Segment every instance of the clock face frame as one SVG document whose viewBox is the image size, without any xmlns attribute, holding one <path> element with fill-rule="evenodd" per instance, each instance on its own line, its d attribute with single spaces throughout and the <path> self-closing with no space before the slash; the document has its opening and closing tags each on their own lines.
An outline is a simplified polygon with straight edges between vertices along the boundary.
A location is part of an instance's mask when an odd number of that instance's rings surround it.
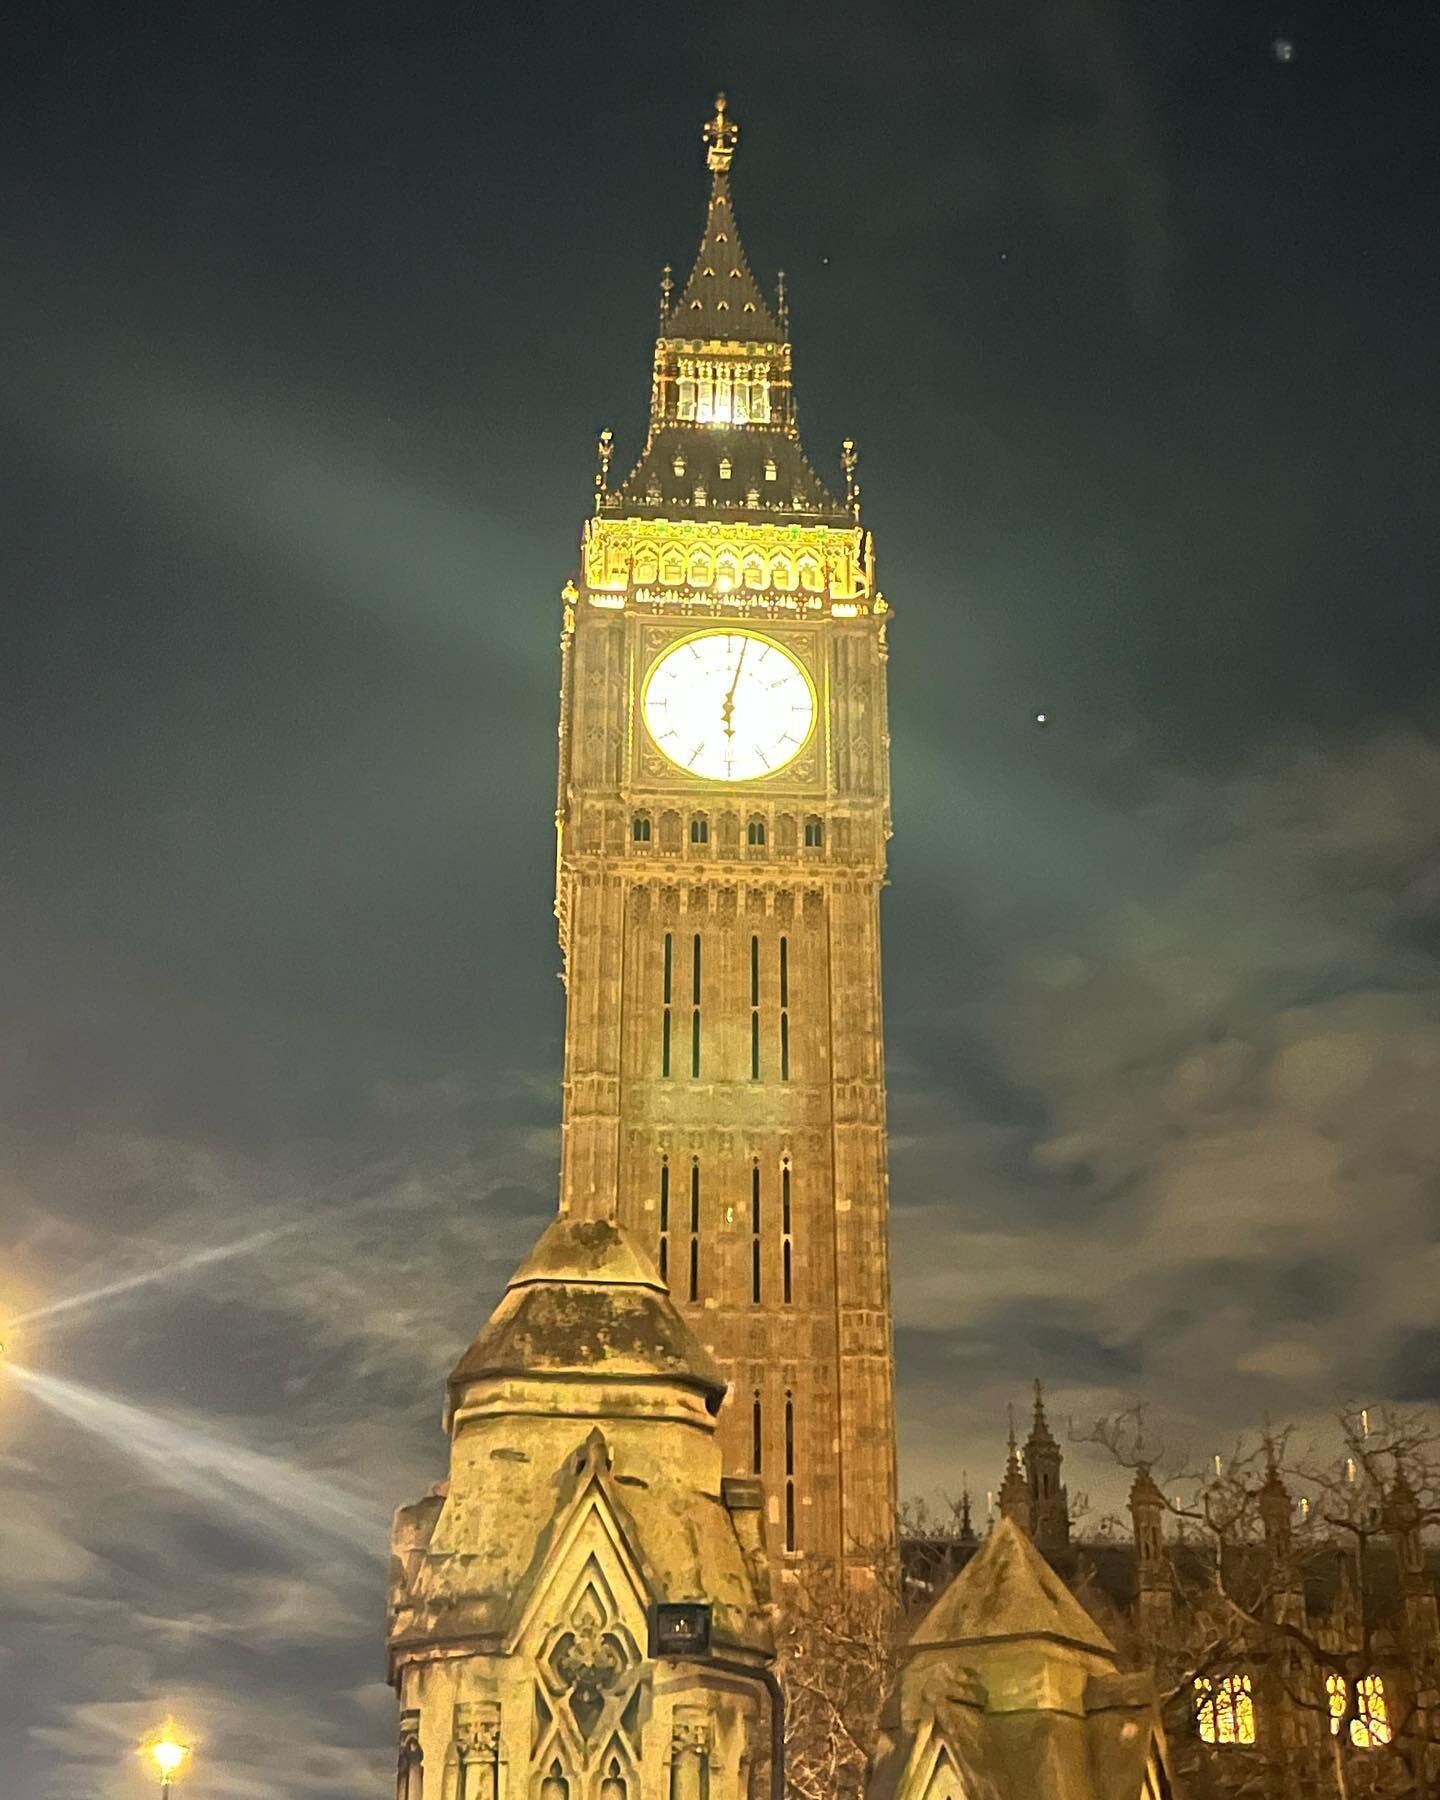
<svg viewBox="0 0 1440 1800">
<path fill-rule="evenodd" d="M 743 627 L 710 627 L 669 643 L 656 657 L 643 679 L 639 711 L 650 740 L 675 769 L 713 783 L 741 784 L 777 775 L 798 757 L 813 737 L 819 710 L 815 683 L 800 658 L 775 640 Z"/>
</svg>

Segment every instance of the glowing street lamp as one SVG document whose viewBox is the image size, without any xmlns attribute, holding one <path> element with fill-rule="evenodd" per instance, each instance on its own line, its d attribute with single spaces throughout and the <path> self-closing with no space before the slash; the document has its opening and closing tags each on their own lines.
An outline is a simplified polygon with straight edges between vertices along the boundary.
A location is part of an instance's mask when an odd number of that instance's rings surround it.
<svg viewBox="0 0 1440 1800">
<path fill-rule="evenodd" d="M 161 1796 L 170 1796 L 173 1781 L 191 1755 L 190 1747 L 178 1741 L 173 1734 L 173 1728 L 168 1723 L 157 1736 L 145 1746 L 146 1753 L 159 1772 Z"/>
</svg>

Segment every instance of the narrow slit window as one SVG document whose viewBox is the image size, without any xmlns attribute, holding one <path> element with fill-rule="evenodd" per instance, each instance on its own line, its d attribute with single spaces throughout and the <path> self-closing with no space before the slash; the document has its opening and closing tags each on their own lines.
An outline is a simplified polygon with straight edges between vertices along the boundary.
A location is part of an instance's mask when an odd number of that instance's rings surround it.
<svg viewBox="0 0 1440 1800">
<path fill-rule="evenodd" d="M 673 991 L 673 935 L 669 933 L 664 935 L 663 950 L 661 1074 L 665 1077 L 671 1076 L 672 997 Z"/>
<path fill-rule="evenodd" d="M 751 1212 L 752 1303 L 759 1304 L 762 1299 L 762 1204 L 761 1169 L 758 1159 L 752 1163 Z"/>
<path fill-rule="evenodd" d="M 788 937 L 782 936 L 779 941 L 779 1019 L 780 1079 L 786 1081 L 790 1080 L 789 974 Z"/>
<path fill-rule="evenodd" d="M 792 1395 L 787 1392 L 785 1404 L 784 1425 L 785 1489 L 785 1549 L 791 1553 L 796 1550 L 795 1467 L 794 1408 Z"/>
<path fill-rule="evenodd" d="M 690 1220 L 688 1297 L 691 1302 L 696 1302 L 699 1296 L 700 1190 L 700 1167 L 697 1159 L 692 1161 L 690 1189 Z"/>
<path fill-rule="evenodd" d="M 663 1156 L 660 1174 L 658 1263 L 662 1281 L 668 1281 L 670 1220 L 670 1172 L 668 1158 Z"/>
<path fill-rule="evenodd" d="M 793 1237 L 792 1170 L 788 1158 L 782 1162 L 781 1175 L 781 1230 L 782 1296 L 784 1304 L 793 1304 Z"/>
<path fill-rule="evenodd" d="M 701 936 L 696 932 L 693 941 L 691 1059 L 691 1078 L 699 1078 L 701 1071 Z"/>
<path fill-rule="evenodd" d="M 752 1408 L 752 1473 L 758 1477 L 763 1471 L 763 1418 L 762 1401 L 760 1391 L 756 1390 L 753 1395 Z"/>
<path fill-rule="evenodd" d="M 758 936 L 752 936 L 750 950 L 751 1047 L 751 1080 L 759 1080 L 761 1071 L 760 990 L 760 941 Z"/>
</svg>

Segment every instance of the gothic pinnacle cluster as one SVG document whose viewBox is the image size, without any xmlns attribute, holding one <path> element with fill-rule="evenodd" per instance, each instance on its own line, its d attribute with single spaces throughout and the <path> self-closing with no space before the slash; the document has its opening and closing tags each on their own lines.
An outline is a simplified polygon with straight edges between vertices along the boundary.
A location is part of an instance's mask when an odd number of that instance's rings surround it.
<svg viewBox="0 0 1440 1800">
<path fill-rule="evenodd" d="M 1069 1496 L 1061 1479 L 1062 1451 L 1047 1421 L 1041 1382 L 1035 1380 L 1032 1428 L 1021 1453 L 1016 1437 L 1013 1409 L 1010 1414 L 1006 1467 L 998 1494 L 1000 1515 L 1022 1528 L 1045 1556 L 1061 1554 L 1070 1546 Z"/>
</svg>

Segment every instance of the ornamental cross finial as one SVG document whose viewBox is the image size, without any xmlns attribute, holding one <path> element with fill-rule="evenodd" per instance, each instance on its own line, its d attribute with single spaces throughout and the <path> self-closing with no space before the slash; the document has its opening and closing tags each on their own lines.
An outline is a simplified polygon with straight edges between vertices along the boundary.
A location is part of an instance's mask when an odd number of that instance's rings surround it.
<svg viewBox="0 0 1440 1800">
<path fill-rule="evenodd" d="M 603 495 L 608 491 L 609 468 L 614 446 L 612 432 L 608 427 L 600 432 L 597 444 L 597 455 L 598 465 L 595 477 L 596 501 L 596 511 L 599 512 Z"/>
<path fill-rule="evenodd" d="M 738 125 L 727 116 L 727 101 L 723 92 L 717 95 L 715 116 L 705 124 L 702 135 L 707 147 L 707 165 L 713 172 L 720 173 L 728 171 L 731 165 L 739 133 Z"/>
</svg>

